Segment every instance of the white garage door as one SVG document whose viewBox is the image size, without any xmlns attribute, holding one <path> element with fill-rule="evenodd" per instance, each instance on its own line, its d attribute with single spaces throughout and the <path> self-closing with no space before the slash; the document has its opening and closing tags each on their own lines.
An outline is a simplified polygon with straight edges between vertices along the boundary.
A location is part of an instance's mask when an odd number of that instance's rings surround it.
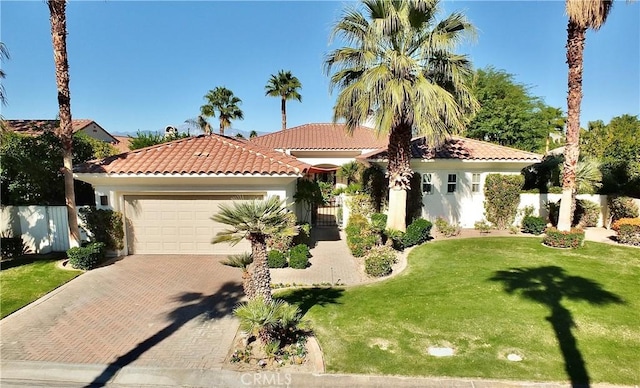
<svg viewBox="0 0 640 388">
<path fill-rule="evenodd" d="M 211 216 L 219 211 L 219 204 L 230 204 L 238 197 L 226 196 L 149 196 L 125 196 L 125 211 L 127 235 L 127 242 L 129 254 L 233 254 L 251 251 L 250 244 L 246 239 L 234 246 L 226 243 L 211 244 L 212 238 L 220 231 L 228 226 L 212 221 Z M 242 199 L 262 199 L 264 195 L 243 195 Z"/>
</svg>

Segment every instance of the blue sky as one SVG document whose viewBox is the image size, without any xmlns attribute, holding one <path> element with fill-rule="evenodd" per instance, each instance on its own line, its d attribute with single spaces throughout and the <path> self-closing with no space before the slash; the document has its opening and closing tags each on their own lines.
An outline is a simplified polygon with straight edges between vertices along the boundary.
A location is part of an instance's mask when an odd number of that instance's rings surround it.
<svg viewBox="0 0 640 388">
<path fill-rule="evenodd" d="M 316 2 L 264 1 L 260 2 L 70 1 L 67 12 L 73 118 L 92 118 L 112 133 L 134 133 L 138 130 L 161 130 L 167 125 L 179 125 L 198 114 L 206 92 L 217 86 L 226 86 L 243 100 L 244 120 L 231 123 L 234 128 L 249 131 L 270 132 L 280 129 L 279 99 L 264 96 L 264 87 L 270 75 L 281 69 L 291 70 L 302 82 L 302 104 L 294 101 L 288 103 L 288 125 L 293 126 L 311 122 L 330 122 L 336 94 L 329 94 L 328 79 L 323 73 L 322 60 L 331 47 L 328 40 L 332 25 L 349 2 L 328 1 Z M 444 12 L 463 11 L 479 30 L 477 42 L 465 45 L 457 51 L 469 54 L 475 67 L 495 66 L 515 75 L 517 81 L 530 86 L 533 94 L 544 98 L 547 104 L 566 110 L 566 66 L 565 61 L 566 19 L 563 1 L 445 1 Z M 8 77 L 3 81 L 10 104 L 1 109 L 6 119 L 54 118 L 58 112 L 47 5 L 42 1 L 4 1 L 0 3 L 0 38 L 8 47 L 12 59 L 1 64 Z M 607 22 L 600 31 L 588 33 L 585 52 L 584 87 L 582 126 L 591 120 L 601 119 L 607 122 L 616 115 L 640 113 L 640 4 L 617 1 Z"/>
</svg>

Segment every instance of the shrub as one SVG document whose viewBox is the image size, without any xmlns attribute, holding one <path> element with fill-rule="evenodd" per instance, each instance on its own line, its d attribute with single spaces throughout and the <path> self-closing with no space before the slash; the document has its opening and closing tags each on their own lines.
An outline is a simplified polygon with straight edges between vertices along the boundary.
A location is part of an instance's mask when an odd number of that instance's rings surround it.
<svg viewBox="0 0 640 388">
<path fill-rule="evenodd" d="M 282 252 L 278 250 L 272 250 L 268 252 L 268 256 L 267 259 L 269 268 L 282 268 L 286 267 L 287 262 L 286 255 Z"/>
<path fill-rule="evenodd" d="M 303 269 L 308 266 L 309 250 L 308 246 L 304 244 L 300 244 L 291 248 L 289 252 L 289 267 L 297 269 Z"/>
<path fill-rule="evenodd" d="M 478 230 L 481 233 L 489 233 L 492 227 L 490 223 L 483 219 L 483 220 L 475 222 L 474 225 L 474 229 Z"/>
<path fill-rule="evenodd" d="M 99 209 L 93 207 L 80 209 L 78 214 L 93 237 L 93 241 L 104 243 L 105 249 L 112 250 L 120 250 L 124 248 L 124 231 L 122 213 L 111 210 Z"/>
<path fill-rule="evenodd" d="M 294 236 L 288 235 L 276 234 L 272 234 L 267 239 L 267 247 L 271 249 L 276 250 L 283 252 L 286 252 L 291 246 Z M 296 224 L 296 217 L 294 213 L 289 212 L 285 214 L 287 225 L 289 227 L 294 227 Z"/>
<path fill-rule="evenodd" d="M 428 240 L 432 226 L 432 223 L 427 220 L 420 218 L 418 218 L 409 225 L 402 239 L 403 247 L 409 247 L 420 244 Z"/>
<path fill-rule="evenodd" d="M 390 274 L 392 271 L 392 266 L 396 261 L 396 254 L 394 250 L 389 247 L 380 246 L 372 249 L 367 255 L 365 259 L 365 271 L 369 276 L 376 277 L 381 277 Z"/>
<path fill-rule="evenodd" d="M 520 175 L 489 174 L 486 179 L 484 191 L 485 195 L 485 199 L 484 203 L 487 220 L 499 229 L 506 229 L 514 222 L 520 201 L 520 192 L 524 183 L 524 178 Z"/>
<path fill-rule="evenodd" d="M 370 228 L 369 223 L 364 215 L 358 214 L 352 214 L 349 219 L 347 226 L 345 229 L 347 236 L 360 235 L 369 232 Z"/>
<path fill-rule="evenodd" d="M 300 311 L 297 306 L 289 304 L 281 300 L 275 300 L 270 303 L 265 302 L 262 298 L 256 298 L 235 308 L 233 312 L 235 316 L 239 318 L 240 322 L 240 328 L 244 331 L 259 338 L 264 346 L 278 339 L 282 339 L 286 338 L 288 334 L 295 330 L 300 323 L 301 319 Z"/>
<path fill-rule="evenodd" d="M 371 201 L 371 197 L 367 194 L 362 193 L 348 196 L 346 201 L 349 208 L 352 216 L 362 216 L 366 219 L 372 212 L 373 214 L 373 209 Z"/>
<path fill-rule="evenodd" d="M 600 205 L 592 201 L 579 199 L 576 202 L 576 207 L 574 215 L 574 221 L 580 228 L 587 227 L 593 227 L 597 225 L 600 213 Z"/>
<path fill-rule="evenodd" d="M 378 238 L 374 235 L 368 234 L 370 235 L 353 235 L 347 237 L 347 244 L 351 252 L 354 257 L 361 257 L 365 256 L 370 249 L 375 246 Z"/>
<path fill-rule="evenodd" d="M 449 224 L 443 217 L 438 217 L 435 222 L 436 229 L 442 234 L 446 237 L 451 237 L 459 235 L 461 231 L 461 227 L 459 225 Z"/>
<path fill-rule="evenodd" d="M 94 242 L 82 247 L 74 247 L 67 250 L 67 255 L 70 264 L 73 268 L 83 270 L 90 270 L 96 267 L 104 258 L 105 243 L 100 242 Z"/>
<path fill-rule="evenodd" d="M 299 231 L 298 235 L 294 236 L 291 243 L 294 245 L 303 244 L 310 245 L 310 236 L 311 226 L 309 223 L 303 222 L 298 225 Z"/>
<path fill-rule="evenodd" d="M 543 244 L 553 247 L 564 248 L 577 248 L 583 245 L 585 234 L 583 229 L 573 228 L 569 231 L 559 231 L 558 229 L 551 227 L 552 228 L 547 228 L 545 237 L 543 239 Z"/>
<path fill-rule="evenodd" d="M 422 183 L 422 177 L 420 173 L 415 173 L 411 176 L 410 183 L 410 188 L 407 192 L 405 219 L 408 225 L 422 216 L 422 210 L 424 206 L 423 202 Z"/>
<path fill-rule="evenodd" d="M 28 247 L 24 243 L 22 237 L 2 237 L 0 240 L 0 255 L 2 259 L 13 259 L 28 253 Z"/>
<path fill-rule="evenodd" d="M 403 239 L 405 232 L 399 230 L 391 229 L 387 229 L 383 232 L 387 240 L 387 244 L 390 244 L 396 250 L 403 250 L 404 246 Z"/>
<path fill-rule="evenodd" d="M 541 217 L 538 217 L 529 215 L 529 216 L 524 217 L 522 224 L 523 232 L 532 234 L 537 235 L 542 234 L 546 227 L 547 223 L 545 219 Z"/>
<path fill-rule="evenodd" d="M 548 201 L 550 202 L 545 202 L 544 205 L 547 211 L 548 215 L 548 222 L 552 224 L 553 226 L 557 226 L 559 216 L 560 202 L 561 201 L 555 202 L 554 202 Z"/>
<path fill-rule="evenodd" d="M 371 214 L 371 230 L 377 233 L 381 233 L 385 230 L 388 217 L 386 214 L 380 213 L 375 213 Z"/>
<path fill-rule="evenodd" d="M 618 220 L 614 224 L 614 228 L 618 233 L 618 241 L 623 244 L 626 244 L 636 246 L 640 246 L 640 218 L 627 218 Z"/>
<path fill-rule="evenodd" d="M 634 202 L 632 198 L 626 197 L 610 196 L 612 197 L 608 197 L 608 203 L 610 215 L 611 222 L 624 218 L 635 218 L 639 216 L 639 212 L 638 207 Z"/>
<path fill-rule="evenodd" d="M 372 164 L 371 166 L 365 169 L 362 173 L 362 190 L 369 195 L 371 199 L 371 203 L 376 212 L 380 212 L 383 207 L 388 195 L 388 178 L 386 178 L 383 170 L 379 165 Z"/>
</svg>

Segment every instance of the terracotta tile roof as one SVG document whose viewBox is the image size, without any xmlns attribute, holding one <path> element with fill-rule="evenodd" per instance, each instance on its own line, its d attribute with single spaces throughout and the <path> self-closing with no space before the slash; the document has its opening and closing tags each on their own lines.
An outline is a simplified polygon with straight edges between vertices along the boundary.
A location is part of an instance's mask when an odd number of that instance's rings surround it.
<svg viewBox="0 0 640 388">
<path fill-rule="evenodd" d="M 56 120 L 4 120 L 7 125 L 7 130 L 31 136 L 37 135 L 45 131 L 54 131 L 59 122 Z M 88 119 L 74 119 L 72 121 L 73 133 L 77 132 L 85 128 L 95 121 Z"/>
<path fill-rule="evenodd" d="M 387 146 L 388 136 L 385 135 L 378 137 L 373 129 L 367 127 L 361 126 L 356 127 L 352 135 L 347 134 L 344 124 L 318 123 L 313 124 L 307 124 L 260 136 L 250 139 L 251 142 L 257 144 L 273 149 L 320 150 L 345 150 L 368 149 L 376 149 Z"/>
<path fill-rule="evenodd" d="M 112 145 L 121 153 L 125 153 L 130 151 L 129 146 L 131 138 L 128 136 L 117 136 L 115 135 L 113 136 L 117 141 L 118 142 Z"/>
<path fill-rule="evenodd" d="M 436 148 L 429 147 L 426 142 L 424 137 L 414 138 L 411 144 L 412 159 L 449 159 L 499 161 L 526 161 L 537 162 L 542 159 L 542 155 L 499 145 L 483 141 L 461 137 L 453 136 L 448 139 L 440 146 Z M 361 159 L 387 159 L 388 155 L 386 147 L 385 148 L 374 151 L 359 157 Z"/>
<path fill-rule="evenodd" d="M 213 134 L 208 136 L 203 135 L 178 140 L 141 149 L 95 161 L 91 161 L 75 167 L 73 172 L 84 173 L 137 174 L 272 174 L 300 175 L 312 167 L 290 156 L 250 143 L 244 140 Z"/>
</svg>

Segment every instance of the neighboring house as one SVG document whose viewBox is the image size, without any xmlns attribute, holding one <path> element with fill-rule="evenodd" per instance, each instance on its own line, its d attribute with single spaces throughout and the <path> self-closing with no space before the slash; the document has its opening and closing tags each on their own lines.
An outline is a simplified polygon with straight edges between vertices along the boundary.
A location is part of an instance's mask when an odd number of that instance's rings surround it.
<svg viewBox="0 0 640 388">
<path fill-rule="evenodd" d="M 301 161 L 315 167 L 318 171 L 317 179 L 327 182 L 343 184 L 346 182 L 336 182 L 335 172 L 341 165 L 353 161 L 358 156 L 387 146 L 388 136 L 384 135 L 378 137 L 374 129 L 363 126 L 356 127 L 352 134 L 346 134 L 345 124 L 315 123 L 294 127 L 249 139 L 252 143 L 294 156 Z"/>
<path fill-rule="evenodd" d="M 54 132 L 59 124 L 59 120 L 5 120 L 6 130 L 32 136 L 36 136 L 46 131 L 50 131 Z M 93 120 L 87 119 L 74 119 L 72 121 L 73 133 L 81 132 L 95 139 L 110 143 L 114 145 L 118 143 L 118 140 Z"/>
<path fill-rule="evenodd" d="M 117 141 L 117 143 L 113 145 L 118 151 L 120 153 L 125 153 L 130 151 L 129 144 L 130 146 L 131 141 L 131 137 L 127 136 L 121 136 L 115 135 L 114 137 Z"/>
<path fill-rule="evenodd" d="M 484 183 L 488 174 L 496 173 L 505 174 L 520 174 L 522 169 L 541 161 L 542 155 L 536 154 L 477 140 L 453 136 L 440 147 L 434 150 L 426 145 L 424 137 L 412 139 L 412 157 L 411 166 L 413 171 L 421 175 L 421 188 L 423 195 L 423 217 L 432 220 L 441 216 L 452 223 L 457 223 L 466 228 L 473 228 L 475 222 L 484 219 Z M 359 159 L 378 164 L 385 168 L 388 160 L 387 148 L 363 155 Z"/>
<path fill-rule="evenodd" d="M 96 195 L 96 202 L 99 207 L 112 209 L 122 212 L 125 218 L 126 242 L 125 254 L 229 254 L 250 251 L 250 244 L 245 240 L 233 247 L 227 244 L 211 245 L 211 238 L 228 226 L 211 221 L 210 217 L 219 211 L 219 204 L 229 204 L 235 199 L 265 198 L 274 195 L 293 203 L 297 180 L 313 170 L 311 166 L 291 156 L 239 139 L 212 134 L 178 140 L 141 149 L 80 165 L 74 168 L 74 178 L 93 184 Z"/>
</svg>

